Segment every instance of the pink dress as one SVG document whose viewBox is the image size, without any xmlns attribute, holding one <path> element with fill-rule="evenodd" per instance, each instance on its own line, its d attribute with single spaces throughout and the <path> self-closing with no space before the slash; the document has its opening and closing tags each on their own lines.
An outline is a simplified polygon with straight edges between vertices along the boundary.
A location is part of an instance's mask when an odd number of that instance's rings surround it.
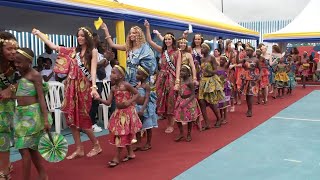
<svg viewBox="0 0 320 180">
<path fill-rule="evenodd" d="M 189 98 L 183 98 L 180 96 L 187 96 L 191 94 L 192 93 L 190 88 L 187 85 L 183 84 L 180 89 L 180 94 L 177 99 L 175 106 L 175 118 L 177 122 L 181 122 L 185 123 L 188 122 L 195 121 L 200 117 L 202 116 L 201 110 L 199 105 L 197 99 L 195 98 L 188 104 L 184 107 L 181 107 L 186 104 L 187 101 L 189 101 Z"/>
<path fill-rule="evenodd" d="M 122 109 L 115 108 L 117 109 L 115 110 L 110 118 L 109 124 L 108 128 L 111 133 L 111 136 L 110 143 L 116 146 L 117 147 L 124 147 L 127 145 L 131 145 L 131 142 L 135 134 L 136 133 L 141 130 L 142 124 L 136 111 L 135 105 L 131 104 L 129 107 Z M 131 99 L 131 93 L 128 91 L 119 91 L 119 90 L 114 92 L 114 96 L 116 104 L 121 103 L 122 103 Z"/>
</svg>

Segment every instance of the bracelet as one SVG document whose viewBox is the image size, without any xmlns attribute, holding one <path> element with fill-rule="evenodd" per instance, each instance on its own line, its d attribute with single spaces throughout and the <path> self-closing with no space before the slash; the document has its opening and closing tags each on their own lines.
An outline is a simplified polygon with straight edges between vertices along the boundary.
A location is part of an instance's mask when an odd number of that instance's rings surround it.
<svg viewBox="0 0 320 180">
<path fill-rule="evenodd" d="M 105 37 L 105 39 L 107 39 L 111 38 L 110 34 L 109 36 Z"/>
<path fill-rule="evenodd" d="M 17 92 L 16 91 L 16 87 L 12 84 L 10 84 L 10 91 L 13 93 Z"/>
<path fill-rule="evenodd" d="M 94 85 L 90 88 L 92 89 L 94 89 L 98 90 L 98 87 L 95 85 Z"/>
<path fill-rule="evenodd" d="M 180 79 L 176 79 L 175 82 L 175 84 L 180 84 Z"/>
</svg>

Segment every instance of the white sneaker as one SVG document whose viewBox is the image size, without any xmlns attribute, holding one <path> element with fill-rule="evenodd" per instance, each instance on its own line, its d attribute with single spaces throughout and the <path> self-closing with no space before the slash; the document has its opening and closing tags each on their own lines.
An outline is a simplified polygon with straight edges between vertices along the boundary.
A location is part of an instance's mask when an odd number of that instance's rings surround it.
<svg viewBox="0 0 320 180">
<path fill-rule="evenodd" d="M 102 128 L 100 127 L 96 124 L 95 123 L 92 127 L 92 128 L 95 133 L 103 131 L 102 130 Z"/>
</svg>

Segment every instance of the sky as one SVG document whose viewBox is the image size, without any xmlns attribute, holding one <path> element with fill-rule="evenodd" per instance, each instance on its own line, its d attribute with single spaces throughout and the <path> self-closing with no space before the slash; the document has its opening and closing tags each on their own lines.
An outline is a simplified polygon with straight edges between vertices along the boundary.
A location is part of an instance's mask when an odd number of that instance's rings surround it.
<svg viewBox="0 0 320 180">
<path fill-rule="evenodd" d="M 300 13 L 310 0 L 210 0 L 213 1 L 217 8 L 221 10 L 221 1 L 223 1 L 224 13 L 227 16 L 237 22 L 252 21 L 276 20 L 283 19 L 292 19 Z M 248 10 L 251 13 L 247 13 Z"/>
</svg>

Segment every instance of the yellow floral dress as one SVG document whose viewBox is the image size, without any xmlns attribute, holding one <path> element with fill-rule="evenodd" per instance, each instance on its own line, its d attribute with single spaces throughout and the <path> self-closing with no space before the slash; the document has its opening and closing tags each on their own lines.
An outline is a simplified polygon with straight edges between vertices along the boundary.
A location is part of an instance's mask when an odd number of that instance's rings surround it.
<svg viewBox="0 0 320 180">
<path fill-rule="evenodd" d="M 205 62 L 201 64 L 202 74 L 199 85 L 199 94 L 198 98 L 199 100 L 203 99 L 204 100 L 208 103 L 213 104 L 219 104 L 217 103 L 225 98 L 224 90 L 224 86 L 221 84 L 223 84 L 218 75 L 214 74 L 216 75 L 210 76 L 211 75 L 207 73 L 207 70 L 209 70 L 213 71 L 214 69 L 211 63 L 209 62 Z"/>
</svg>

